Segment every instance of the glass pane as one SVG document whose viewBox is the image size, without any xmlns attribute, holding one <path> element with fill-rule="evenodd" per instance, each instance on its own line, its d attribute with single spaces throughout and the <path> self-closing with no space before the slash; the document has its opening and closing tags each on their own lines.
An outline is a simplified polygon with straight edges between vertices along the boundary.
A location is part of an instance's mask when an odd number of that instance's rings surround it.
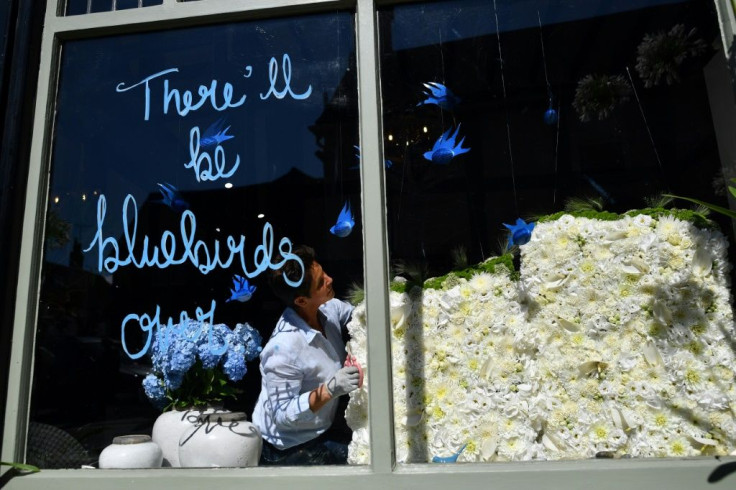
<svg viewBox="0 0 736 490">
<path fill-rule="evenodd" d="M 91 0 L 90 6 L 90 13 L 99 12 L 113 11 L 113 0 Z"/>
<path fill-rule="evenodd" d="M 359 182 L 354 146 L 358 144 L 353 14 L 347 11 L 328 14 L 73 41 L 63 44 L 54 138 L 35 361 L 28 461 L 43 468 L 93 466 L 116 436 L 150 433 L 163 408 L 181 411 L 174 417 L 211 433 L 224 412 L 244 412 L 276 449 L 269 454 L 293 453 L 290 464 L 344 461 L 351 434 L 343 416 L 348 397 L 335 396 L 322 407 L 303 403 L 310 391 L 326 383 L 345 361 L 346 326 L 352 307 L 329 297 L 345 298 L 352 283 L 363 283 Z M 283 294 L 295 309 L 286 311 L 267 279 L 285 265 L 291 285 Z M 179 448 L 194 447 L 179 441 L 181 430 L 164 441 L 153 434 L 170 464 L 176 465 Z M 340 226 L 340 236 L 330 232 L 345 205 L 351 209 L 356 225 Z M 220 428 L 252 438 L 252 433 L 233 429 L 247 424 L 228 415 Z M 306 243 L 318 254 L 312 268 L 296 248 Z M 196 418 L 193 409 L 216 409 L 217 416 Z M 179 464 L 209 466 L 220 463 L 190 459 Z M 309 354 L 296 350 L 306 338 L 311 339 Z M 242 466 L 257 463 L 257 458 L 221 464 Z M 264 367 L 263 384 L 258 356 L 262 348 Z M 296 431 L 288 423 L 290 416 L 299 421 Z M 259 399 L 263 385 L 270 396 Z"/>
<path fill-rule="evenodd" d="M 662 193 L 694 198 L 726 208 L 734 205 L 727 188 L 734 176 L 733 94 L 713 2 L 665 0 L 607 2 L 584 0 L 541 1 L 465 0 L 385 7 L 379 13 L 389 247 L 396 280 L 391 287 L 396 458 L 403 463 L 441 461 L 480 462 L 611 457 L 669 457 L 728 454 L 736 447 L 733 328 L 729 285 L 733 230 L 726 215 L 692 208 L 691 201 L 663 198 Z"/>
<path fill-rule="evenodd" d="M 85 14 L 89 12 L 87 12 L 88 6 L 88 0 L 67 0 L 66 11 L 66 16 Z"/>
<path fill-rule="evenodd" d="M 115 9 L 118 10 L 122 10 L 134 8 L 138 8 L 139 6 L 139 0 L 117 0 L 115 4 Z"/>
</svg>

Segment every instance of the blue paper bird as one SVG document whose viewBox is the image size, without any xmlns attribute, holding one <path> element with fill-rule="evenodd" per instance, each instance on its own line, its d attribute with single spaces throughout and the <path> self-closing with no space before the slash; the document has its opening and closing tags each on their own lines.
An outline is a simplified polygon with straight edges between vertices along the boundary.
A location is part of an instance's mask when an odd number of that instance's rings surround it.
<svg viewBox="0 0 736 490">
<path fill-rule="evenodd" d="M 585 174 L 582 175 L 596 191 L 600 194 L 603 199 L 611 204 L 615 204 L 616 202 L 606 190 L 592 178 Z"/>
<path fill-rule="evenodd" d="M 161 202 L 178 212 L 182 212 L 189 208 L 189 204 L 182 198 L 176 187 L 168 183 L 158 183 L 159 189 L 162 195 L 162 199 Z"/>
<path fill-rule="evenodd" d="M 556 125 L 559 119 L 559 113 L 554 109 L 554 98 L 550 91 L 549 98 L 549 106 L 547 110 L 544 114 L 544 120 L 545 124 L 550 125 Z"/>
<path fill-rule="evenodd" d="M 445 110 L 451 110 L 460 100 L 453 92 L 443 84 L 432 82 L 422 84 L 428 89 L 423 94 L 428 98 L 416 105 L 423 105 L 434 104 Z"/>
<path fill-rule="evenodd" d="M 331 233 L 341 238 L 346 237 L 350 234 L 355 224 L 353 216 L 351 212 L 349 202 L 346 202 L 338 217 L 335 225 L 330 228 Z"/>
<path fill-rule="evenodd" d="M 557 111 L 550 106 L 546 112 L 544 114 L 544 120 L 545 124 L 550 125 L 555 125 L 559 119 L 559 117 Z"/>
<path fill-rule="evenodd" d="M 444 457 L 434 456 L 432 460 L 433 463 L 455 463 L 460 455 L 464 450 L 468 444 L 464 444 L 457 452 L 450 456 Z"/>
<path fill-rule="evenodd" d="M 358 159 L 360 164 L 361 159 L 360 148 L 360 147 L 354 144 L 353 148 L 357 151 L 355 155 Z M 386 169 L 390 169 L 393 165 L 393 162 L 390 160 L 385 160 L 384 163 Z M 352 167 L 349 168 L 351 169 L 357 169 L 359 168 L 359 164 Z"/>
<path fill-rule="evenodd" d="M 203 134 L 199 145 L 204 148 L 212 146 L 218 145 L 227 140 L 234 138 L 234 136 L 226 134 L 230 127 L 230 126 L 222 130 L 225 121 L 224 118 L 220 118 L 207 128 Z"/>
<path fill-rule="evenodd" d="M 252 296 L 257 287 L 249 285 L 247 279 L 236 274 L 233 277 L 233 289 L 231 289 L 231 297 L 225 301 L 228 302 L 235 300 L 242 302 L 248 301 Z"/>
<path fill-rule="evenodd" d="M 470 148 L 462 148 L 464 137 L 456 144 L 455 140 L 456 140 L 460 128 L 460 124 L 450 137 L 451 128 L 441 135 L 441 136 L 435 143 L 431 151 L 423 153 L 425 159 L 437 164 L 448 164 L 456 156 L 470 151 Z"/>
<path fill-rule="evenodd" d="M 517 218 L 515 225 L 504 224 L 504 226 L 511 231 L 511 235 L 509 239 L 509 243 L 507 249 L 509 249 L 514 245 L 523 245 L 529 242 L 535 225 L 534 221 L 527 224 L 522 218 Z"/>
</svg>

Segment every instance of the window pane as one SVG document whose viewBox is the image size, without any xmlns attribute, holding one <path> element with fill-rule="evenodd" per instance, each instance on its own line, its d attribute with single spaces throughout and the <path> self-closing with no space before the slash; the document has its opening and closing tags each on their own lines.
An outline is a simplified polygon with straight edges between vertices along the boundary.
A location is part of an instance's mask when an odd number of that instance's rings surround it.
<svg viewBox="0 0 736 490">
<path fill-rule="evenodd" d="M 703 211 L 676 211 L 691 208 L 685 199 L 663 204 L 661 193 L 691 197 L 729 208 L 728 185 L 734 175 L 733 94 L 712 1 L 487 1 L 465 0 L 385 7 L 379 13 L 389 245 L 396 283 L 391 286 L 396 454 L 400 462 L 456 461 L 469 462 L 617 457 L 654 457 L 726 454 L 734 450 L 734 354 L 729 273 L 732 256 L 726 251 L 733 233 L 729 219 L 714 212 L 708 218 L 722 230 L 717 232 L 702 217 Z"/>
<path fill-rule="evenodd" d="M 113 10 L 113 4 L 112 0 L 92 0 L 91 3 L 90 12 L 102 12 L 109 11 Z"/>
<path fill-rule="evenodd" d="M 301 283 L 304 263 L 291 248 L 304 243 L 313 247 L 326 275 L 311 274 L 322 288 L 316 296 L 327 302 L 332 292 L 344 299 L 352 283 L 362 284 L 360 184 L 354 147 L 358 142 L 353 15 L 349 11 L 336 13 L 73 41 L 63 45 L 54 138 L 35 361 L 28 462 L 49 468 L 96 464 L 100 452 L 118 436 L 149 433 L 164 404 L 182 409 L 194 402 L 252 416 L 261 389 L 258 350 L 267 343 L 284 308 L 268 285 L 268 273 L 286 263 L 294 269 L 293 284 Z M 289 324 L 322 342 L 299 368 L 280 395 L 280 402 L 297 404 L 299 394 L 339 368 L 346 356 L 340 327 L 347 323 L 349 308 L 333 302 L 320 323 L 324 337 L 295 318 Z M 327 434 L 346 450 L 351 434 L 344 421 L 345 396 L 312 415 L 299 404 L 289 413 L 303 418 L 299 439 L 304 443 L 329 427 L 334 409 L 337 414 Z M 337 235 L 330 232 L 344 206 L 350 207 L 356 224 Z M 281 439 L 294 443 L 295 437 L 284 429 Z"/>
<path fill-rule="evenodd" d="M 87 13 L 88 5 L 88 0 L 68 0 L 66 8 L 66 15 L 76 15 L 83 14 Z"/>
<path fill-rule="evenodd" d="M 134 8 L 138 8 L 139 6 L 139 1 L 137 0 L 117 0 L 115 5 L 115 9 L 118 10 L 122 10 Z"/>
</svg>

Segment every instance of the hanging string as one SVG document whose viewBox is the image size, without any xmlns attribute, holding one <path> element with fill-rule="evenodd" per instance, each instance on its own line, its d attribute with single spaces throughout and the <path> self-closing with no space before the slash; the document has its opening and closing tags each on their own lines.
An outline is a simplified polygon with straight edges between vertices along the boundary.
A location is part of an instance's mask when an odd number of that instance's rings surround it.
<svg viewBox="0 0 736 490">
<path fill-rule="evenodd" d="M 442 31 L 441 26 L 438 28 L 439 46 L 441 61 L 441 79 L 442 85 L 446 86 L 446 76 L 445 67 L 443 46 L 442 39 Z M 438 105 L 440 109 L 440 114 L 442 131 L 445 132 L 444 114 L 444 110 Z M 453 117 L 454 120 L 454 114 Z"/>
<path fill-rule="evenodd" d="M 632 77 L 628 66 L 626 66 L 626 71 L 628 75 L 642 118 L 645 124 L 650 141 L 657 160 L 659 170 L 661 175 L 665 175 L 663 173 L 662 166 L 659 154 L 656 147 L 654 140 L 641 103 Z"/>
<path fill-rule="evenodd" d="M 338 142 L 337 157 L 334 162 L 335 169 L 339 184 L 340 203 L 345 201 L 344 184 L 344 165 L 342 161 L 343 149 L 343 136 L 342 117 L 338 117 Z M 341 28 L 338 21 L 336 28 L 337 45 L 336 48 L 336 61 L 335 66 L 339 68 L 336 71 L 335 93 L 334 96 L 339 113 L 343 111 L 342 99 L 340 91 L 341 87 L 340 72 L 340 49 L 341 43 L 340 34 Z M 358 173 L 362 175 L 362 158 L 358 158 Z"/>
<path fill-rule="evenodd" d="M 549 98 L 551 103 L 552 94 L 551 87 L 548 76 L 546 57 L 543 35 L 542 27 L 541 18 L 539 11 L 537 11 L 538 20 L 540 37 L 540 41 L 543 61 L 543 65 L 546 85 Z"/>
<path fill-rule="evenodd" d="M 554 169 L 553 192 L 553 206 L 556 205 L 557 182 L 558 174 L 558 158 L 559 140 L 560 114 L 559 102 L 556 109 L 553 106 L 553 96 L 551 86 L 548 75 L 546 56 L 541 18 L 539 11 L 537 11 L 539 29 L 541 50 L 542 54 L 544 73 L 549 103 L 549 110 L 556 110 L 556 128 L 555 146 Z"/>
<path fill-rule="evenodd" d="M 559 136 L 560 120 L 561 118 L 560 105 L 558 102 L 557 113 L 556 135 L 555 146 L 554 173 L 553 190 L 553 205 L 557 204 L 556 203 L 557 179 L 558 179 L 558 160 Z"/>
<path fill-rule="evenodd" d="M 506 89 L 504 71 L 504 63 L 501 44 L 499 24 L 497 10 L 496 0 L 493 0 L 494 13 L 498 46 L 500 70 L 502 85 L 502 91 L 504 99 L 506 118 L 507 139 L 511 172 L 515 209 L 517 215 L 519 214 L 517 192 L 516 188 L 514 164 L 512 150 L 511 133 Z"/>
</svg>

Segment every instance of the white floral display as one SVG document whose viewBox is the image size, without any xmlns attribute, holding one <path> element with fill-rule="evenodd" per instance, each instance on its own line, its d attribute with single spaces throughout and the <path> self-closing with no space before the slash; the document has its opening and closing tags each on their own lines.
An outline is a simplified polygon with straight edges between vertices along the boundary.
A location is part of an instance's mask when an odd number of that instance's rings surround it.
<svg viewBox="0 0 736 490">
<path fill-rule="evenodd" d="M 670 216 L 655 218 L 642 214 L 609 221 L 563 216 L 554 221 L 538 223 L 528 244 L 521 246 L 520 280 L 511 279 L 508 269 L 499 266 L 494 273 L 480 272 L 466 280 L 450 276 L 439 289 L 416 289 L 411 294 L 390 292 L 396 457 L 400 463 L 425 462 L 459 453 L 458 462 L 576 459 L 599 456 L 674 457 L 731 453 L 736 445 L 736 390 L 734 383 L 736 344 L 730 297 L 726 238 L 718 231 L 701 229 Z M 370 463 L 367 407 L 371 369 L 367 365 L 365 385 L 352 395 L 345 417 L 354 432 L 348 455 L 350 464 Z M 357 306 L 350 326 L 352 354 L 366 366 L 366 307 Z"/>
</svg>

